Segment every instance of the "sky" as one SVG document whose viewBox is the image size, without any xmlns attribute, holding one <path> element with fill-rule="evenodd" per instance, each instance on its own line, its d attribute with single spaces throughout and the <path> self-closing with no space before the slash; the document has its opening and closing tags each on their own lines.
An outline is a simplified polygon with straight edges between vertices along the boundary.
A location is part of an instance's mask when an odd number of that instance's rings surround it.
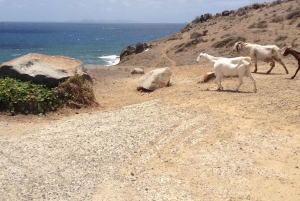
<svg viewBox="0 0 300 201">
<path fill-rule="evenodd" d="M 118 0 L 36 0 L 0 0 L 0 21 L 6 22 L 11 21 L 24 22 L 66 22 L 71 21 L 94 20 L 96 21 L 107 20 L 111 21 L 116 20 L 139 22 L 146 23 L 188 23 L 195 19 L 196 17 L 206 13 L 216 14 L 226 10 L 235 10 L 241 7 L 255 3 L 271 2 L 274 0 Z"/>
</svg>

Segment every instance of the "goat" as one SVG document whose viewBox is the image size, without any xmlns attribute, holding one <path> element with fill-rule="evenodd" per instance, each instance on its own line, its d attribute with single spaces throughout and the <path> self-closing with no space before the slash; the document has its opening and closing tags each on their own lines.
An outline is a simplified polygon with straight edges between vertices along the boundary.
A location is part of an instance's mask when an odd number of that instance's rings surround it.
<svg viewBox="0 0 300 201">
<path fill-rule="evenodd" d="M 271 67 L 269 71 L 267 71 L 267 74 L 269 74 L 275 66 L 275 61 L 281 64 L 284 68 L 287 74 L 289 73 L 284 63 L 282 62 L 281 57 L 280 51 L 282 51 L 276 45 L 272 45 L 262 46 L 257 44 L 245 43 L 241 41 L 237 42 L 236 42 L 233 48 L 233 51 L 235 51 L 238 53 L 242 52 L 251 57 L 251 58 L 255 63 L 255 68 L 254 73 L 258 72 L 257 71 L 257 62 L 258 60 L 263 61 L 268 63 L 271 62 L 270 65 Z"/>
<path fill-rule="evenodd" d="M 298 52 L 294 50 L 290 47 L 289 47 L 287 48 L 286 48 L 283 54 L 283 56 L 288 56 L 286 55 L 292 54 L 298 62 L 298 67 L 294 75 L 294 76 L 291 77 L 291 79 L 294 79 L 300 69 L 300 52 Z"/>
<path fill-rule="evenodd" d="M 216 77 L 215 82 L 218 86 L 217 90 L 223 90 L 221 83 L 223 76 L 237 76 L 238 74 L 239 79 L 239 83 L 235 91 L 238 91 L 239 87 L 243 84 L 243 78 L 246 74 L 251 79 L 254 85 L 254 92 L 256 92 L 257 91 L 256 86 L 256 82 L 250 71 L 251 63 L 251 58 L 249 57 L 238 57 L 230 58 L 218 57 L 214 57 L 203 52 L 201 53 L 200 53 L 197 59 L 198 63 L 202 57 L 209 61 L 213 63 L 213 65 L 215 72 Z"/>
</svg>

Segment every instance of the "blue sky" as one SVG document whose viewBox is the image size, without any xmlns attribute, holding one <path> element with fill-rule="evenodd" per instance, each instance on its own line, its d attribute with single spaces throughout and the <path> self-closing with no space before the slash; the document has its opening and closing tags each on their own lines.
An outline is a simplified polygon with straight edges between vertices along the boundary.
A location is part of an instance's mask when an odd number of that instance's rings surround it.
<svg viewBox="0 0 300 201">
<path fill-rule="evenodd" d="M 116 0 L 0 0 L 0 21 L 28 21 L 32 22 L 41 21 L 52 21 L 59 22 L 88 20 L 115 20 L 132 21 L 150 23 L 180 23 L 191 22 L 196 16 L 200 16 L 201 14 L 210 13 L 214 14 L 226 10 L 235 10 L 248 4 L 267 2 L 271 2 L 274 0 L 190 0 L 124 0 L 120 1 Z"/>
</svg>

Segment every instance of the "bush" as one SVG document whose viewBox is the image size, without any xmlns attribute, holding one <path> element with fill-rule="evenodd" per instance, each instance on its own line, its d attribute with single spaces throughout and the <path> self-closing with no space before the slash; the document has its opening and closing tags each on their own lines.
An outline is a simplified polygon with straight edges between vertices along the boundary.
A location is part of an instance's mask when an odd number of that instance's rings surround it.
<svg viewBox="0 0 300 201">
<path fill-rule="evenodd" d="M 283 17 L 277 16 L 278 17 L 274 17 L 271 22 L 274 23 L 284 22 L 283 21 Z"/>
<path fill-rule="evenodd" d="M 83 82 L 82 78 L 78 75 L 74 75 L 76 76 L 70 78 L 65 82 L 60 84 L 58 87 L 50 89 L 43 85 L 36 84 L 29 82 L 23 82 L 19 80 L 15 79 L 9 78 L 0 79 L 0 111 L 5 110 L 8 115 L 14 115 L 15 113 L 34 114 L 42 114 L 48 111 L 53 111 L 59 108 L 63 104 L 67 103 L 67 106 L 74 108 L 78 108 L 78 106 L 88 105 L 89 106 L 93 105 L 97 105 L 92 89 L 88 84 Z"/>
<path fill-rule="evenodd" d="M 190 35 L 190 39 L 195 39 L 203 36 L 201 33 L 197 32 L 192 32 Z"/>
<path fill-rule="evenodd" d="M 221 41 L 219 41 L 213 44 L 213 47 L 216 48 L 221 48 L 227 46 L 225 47 L 232 46 L 237 42 L 240 41 L 245 41 L 247 40 L 243 37 L 237 36 L 239 37 L 230 37 L 225 39 Z"/>
<path fill-rule="evenodd" d="M 300 17 L 300 10 L 298 7 L 298 9 L 288 14 L 286 17 L 287 20 L 294 19 Z"/>
<path fill-rule="evenodd" d="M 208 35 L 207 34 L 208 30 L 204 30 L 203 33 L 196 32 L 192 32 L 190 35 L 190 39 L 194 39 L 204 36 Z"/>
<path fill-rule="evenodd" d="M 255 23 L 251 24 L 248 28 L 250 29 L 255 28 L 267 28 L 268 26 L 267 22 L 265 21 L 260 21 L 259 23 Z"/>
<path fill-rule="evenodd" d="M 60 93 L 60 96 L 67 96 L 66 105 L 72 108 L 81 108 L 85 106 L 96 106 L 97 104 L 95 100 L 95 98 L 92 87 L 87 83 L 83 81 L 82 77 L 78 75 L 74 75 L 76 76 L 71 77 L 66 81 L 62 83 L 58 86 L 58 89 Z"/>
<path fill-rule="evenodd" d="M 286 40 L 286 38 L 289 38 L 287 36 L 279 35 L 275 40 L 276 42 Z"/>
</svg>

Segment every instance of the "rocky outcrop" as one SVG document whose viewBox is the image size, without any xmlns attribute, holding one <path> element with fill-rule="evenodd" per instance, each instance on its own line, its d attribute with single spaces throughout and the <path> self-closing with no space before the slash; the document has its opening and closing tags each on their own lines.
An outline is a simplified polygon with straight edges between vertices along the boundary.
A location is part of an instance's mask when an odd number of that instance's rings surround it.
<svg viewBox="0 0 300 201">
<path fill-rule="evenodd" d="M 213 18 L 213 15 L 209 13 L 207 13 L 203 15 L 203 21 L 206 21 Z"/>
<path fill-rule="evenodd" d="M 153 70 L 147 73 L 143 76 L 142 76 L 138 82 L 137 90 L 142 90 L 153 91 L 156 89 L 164 87 L 169 86 L 170 80 L 172 74 L 171 70 L 167 67 L 166 68 L 162 68 Z"/>
<path fill-rule="evenodd" d="M 43 84 L 49 87 L 56 87 L 59 83 L 64 81 L 76 73 L 80 74 L 83 78 L 92 81 L 90 77 L 86 72 L 83 63 L 78 60 L 69 57 L 63 56 L 53 56 L 33 53 L 25 55 L 4 63 L 0 67 L 0 78 L 7 77 L 15 78 L 24 81 L 31 81 L 38 84 Z"/>
<path fill-rule="evenodd" d="M 234 13 L 235 11 L 234 10 L 228 11 L 230 10 L 226 10 L 222 12 L 222 16 L 228 16 Z"/>
<path fill-rule="evenodd" d="M 136 47 L 134 47 L 130 45 L 125 48 L 127 49 L 122 50 L 121 54 L 120 55 L 120 63 L 124 58 L 124 57 L 135 54 L 138 54 L 142 52 L 147 48 L 149 47 L 145 42 L 144 44 L 139 42 L 139 43 L 136 44 Z"/>
</svg>

